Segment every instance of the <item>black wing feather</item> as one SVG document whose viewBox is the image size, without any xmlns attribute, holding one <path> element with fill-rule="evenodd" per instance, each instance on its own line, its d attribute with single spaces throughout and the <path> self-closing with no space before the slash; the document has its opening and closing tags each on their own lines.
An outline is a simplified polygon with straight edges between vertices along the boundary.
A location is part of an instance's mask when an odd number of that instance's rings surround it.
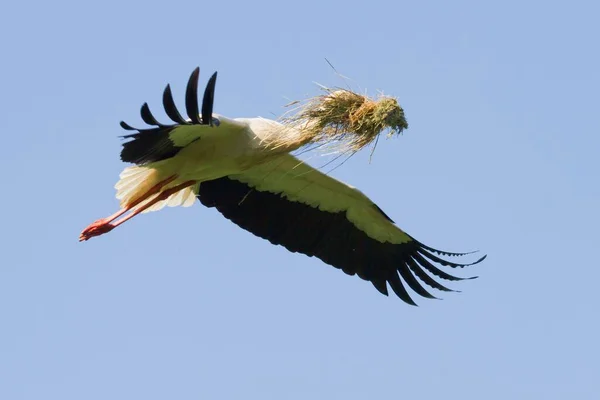
<svg viewBox="0 0 600 400">
<path fill-rule="evenodd" d="M 407 260 L 407 264 L 413 273 L 422 281 L 426 284 L 433 288 L 441 291 L 450 292 L 458 292 L 448 288 L 442 285 L 429 276 L 414 260 L 411 256 Z"/>
<path fill-rule="evenodd" d="M 121 120 L 120 125 L 124 130 L 134 131 L 138 131 L 138 129 L 131 126 L 125 122 Z"/>
<path fill-rule="evenodd" d="M 163 93 L 163 105 L 166 113 L 169 118 L 178 124 L 185 125 L 189 123 L 182 117 L 177 108 L 172 95 L 171 89 L 168 83 Z"/>
<path fill-rule="evenodd" d="M 191 122 L 186 121 L 178 111 L 172 96 L 170 85 L 167 85 L 163 93 L 163 105 L 167 116 L 176 123 L 169 125 L 160 123 L 151 112 L 147 103 L 143 104 L 140 111 L 141 118 L 144 122 L 153 127 L 144 129 L 135 128 L 123 121 L 120 122 L 122 129 L 136 132 L 122 137 L 131 140 L 122 144 L 121 161 L 138 164 L 144 164 L 164 160 L 175 156 L 183 148 L 174 144 L 170 138 L 170 133 L 179 126 L 194 124 L 202 124 L 199 118 L 198 101 L 198 90 L 199 68 L 195 68 L 191 75 L 186 88 L 186 110 L 190 118 Z M 216 76 L 216 72 L 209 81 L 205 90 L 206 108 L 212 113 Z"/>
<path fill-rule="evenodd" d="M 149 125 L 154 125 L 160 127 L 166 127 L 166 125 L 164 125 L 157 121 L 156 119 L 151 112 L 147 103 L 144 103 L 141 108 L 140 112 L 142 120 L 148 124 Z"/>
<path fill-rule="evenodd" d="M 405 288 L 400 279 L 400 278 L 396 272 L 393 272 L 388 275 L 387 281 L 394 292 L 397 296 L 409 305 L 418 306 L 410 296 L 408 292 Z"/>
<path fill-rule="evenodd" d="M 455 263 L 445 260 L 442 259 L 427 251 L 423 249 L 420 249 L 419 252 L 427 258 L 444 266 L 448 266 L 454 268 L 461 268 L 473 265 L 479 263 L 484 260 L 487 256 L 485 255 L 476 261 L 472 263 L 465 264 Z"/>
<path fill-rule="evenodd" d="M 408 285 L 408 286 L 418 294 L 423 297 L 432 299 L 436 299 L 436 297 L 430 294 L 417 280 L 413 274 L 410 268 L 403 267 L 397 269 L 400 274 L 402 278 Z M 395 275 L 397 274 L 392 274 Z"/>
<path fill-rule="evenodd" d="M 421 255 L 417 253 L 413 254 L 412 256 L 415 261 L 428 271 L 434 275 L 442 279 L 450 281 L 460 281 L 468 279 L 473 279 L 471 278 L 463 278 L 454 276 L 447 273 L 434 266 L 431 262 L 427 260 Z"/>
<path fill-rule="evenodd" d="M 215 89 L 216 85 L 217 73 L 216 71 L 210 78 L 205 89 L 202 106 L 202 123 L 208 125 L 212 125 L 212 118 L 214 102 Z"/>
<path fill-rule="evenodd" d="M 197 96 L 198 87 L 199 73 L 200 71 L 198 66 L 192 73 L 189 79 L 186 90 L 186 96 L 185 101 L 187 114 L 193 124 L 203 124 L 199 119 L 198 94 Z"/>
</svg>

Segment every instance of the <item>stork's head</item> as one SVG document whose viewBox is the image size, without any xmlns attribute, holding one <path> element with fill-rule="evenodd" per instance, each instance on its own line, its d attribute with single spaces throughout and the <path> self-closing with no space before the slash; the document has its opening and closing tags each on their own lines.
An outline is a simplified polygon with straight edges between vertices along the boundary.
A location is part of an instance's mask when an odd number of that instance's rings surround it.
<svg viewBox="0 0 600 400">
<path fill-rule="evenodd" d="M 246 126 L 246 124 L 242 122 L 235 119 L 229 118 L 217 113 L 212 113 L 212 127 L 225 130 L 231 128 L 242 128 Z"/>
<path fill-rule="evenodd" d="M 200 118 L 201 123 L 204 125 L 209 125 L 216 128 L 225 129 L 229 127 L 240 127 L 240 123 L 234 120 L 213 112 L 215 95 L 215 90 L 217 75 L 216 71 L 210 78 L 205 88 L 202 103 Z M 192 75 L 188 84 L 188 89 L 189 97 L 193 102 L 197 97 L 197 93 L 196 95 L 199 69 L 196 69 Z M 191 107 L 191 110 L 197 110 L 197 107 Z"/>
<path fill-rule="evenodd" d="M 212 113 L 212 122 L 213 126 L 219 128 L 219 127 L 226 128 L 230 127 L 234 125 L 235 125 L 235 120 L 232 119 L 216 113 Z"/>
<path fill-rule="evenodd" d="M 219 114 L 213 113 L 212 116 L 211 121 L 213 125 L 213 126 L 218 127 L 221 125 L 221 118 L 222 118 Z"/>
</svg>

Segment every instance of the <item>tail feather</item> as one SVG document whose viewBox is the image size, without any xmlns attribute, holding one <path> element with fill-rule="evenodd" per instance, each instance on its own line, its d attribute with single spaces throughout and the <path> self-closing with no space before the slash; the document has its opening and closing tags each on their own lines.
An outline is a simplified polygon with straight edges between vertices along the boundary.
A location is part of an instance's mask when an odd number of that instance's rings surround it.
<svg viewBox="0 0 600 400">
<path fill-rule="evenodd" d="M 166 206 L 169 207 L 176 207 L 180 206 L 185 207 L 189 207 L 193 205 L 196 199 L 198 193 L 199 185 L 195 185 L 183 189 L 164 200 L 158 202 L 152 206 L 142 212 L 143 213 L 158 211 Z"/>
<path fill-rule="evenodd" d="M 120 202 L 121 207 L 126 207 L 141 196 L 159 182 L 158 175 L 156 169 L 139 166 L 132 166 L 126 168 L 121 172 L 119 181 L 115 185 L 115 189 L 117 190 L 116 197 Z"/>
<path fill-rule="evenodd" d="M 165 178 L 154 168 L 142 166 L 131 166 L 126 168 L 121 172 L 119 181 L 115 185 L 115 189 L 117 190 L 116 197 L 120 202 L 120 206 L 124 208 L 128 206 Z M 175 207 L 179 206 L 188 207 L 194 204 L 199 188 L 199 184 L 183 189 L 164 200 L 160 201 L 142 212 L 158 211 L 166 206 Z M 155 195 L 138 205 L 140 207 L 158 195 Z M 173 181 L 168 187 L 175 185 L 178 181 Z"/>
</svg>

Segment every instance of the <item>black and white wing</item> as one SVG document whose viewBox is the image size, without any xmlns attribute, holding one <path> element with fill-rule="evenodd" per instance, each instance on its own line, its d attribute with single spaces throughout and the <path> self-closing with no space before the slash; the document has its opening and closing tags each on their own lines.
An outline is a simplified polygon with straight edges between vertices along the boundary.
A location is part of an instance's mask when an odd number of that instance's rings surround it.
<svg viewBox="0 0 600 400">
<path fill-rule="evenodd" d="M 462 264 L 445 260 L 439 256 L 463 256 L 470 253 L 454 253 L 436 250 L 416 240 L 399 228 L 382 210 L 360 191 L 322 173 L 291 155 L 284 155 L 274 160 L 241 173 L 201 183 L 198 198 L 204 206 L 214 207 L 228 219 L 244 229 L 274 244 L 283 246 L 290 251 L 316 257 L 350 275 L 356 275 L 365 280 L 370 281 L 379 292 L 388 296 L 388 284 L 396 295 L 408 304 L 416 305 L 406 289 L 406 285 L 419 295 L 428 298 L 435 298 L 422 284 L 441 291 L 453 291 L 438 282 L 435 278 L 451 281 L 458 281 L 471 278 L 461 278 L 445 272 L 434 264 L 453 268 L 471 266 L 484 260 L 485 256 L 472 263 Z"/>
</svg>

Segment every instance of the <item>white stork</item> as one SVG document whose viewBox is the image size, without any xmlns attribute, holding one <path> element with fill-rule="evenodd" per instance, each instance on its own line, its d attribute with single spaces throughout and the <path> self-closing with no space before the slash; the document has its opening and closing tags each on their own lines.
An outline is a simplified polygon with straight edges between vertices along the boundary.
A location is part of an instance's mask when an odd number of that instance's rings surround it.
<svg viewBox="0 0 600 400">
<path fill-rule="evenodd" d="M 388 295 L 388 285 L 398 297 L 408 304 L 415 305 L 404 284 L 423 297 L 434 298 L 421 283 L 441 291 L 452 291 L 435 280 L 432 276 L 451 281 L 470 279 L 453 276 L 436 267 L 434 263 L 453 268 L 474 265 L 484 260 L 485 256 L 472 263 L 461 264 L 445 260 L 437 256 L 462 256 L 471 253 L 453 253 L 434 249 L 418 241 L 399 228 L 381 209 L 359 190 L 318 171 L 289 153 L 302 145 L 290 140 L 291 146 L 274 148 L 264 145 L 271 137 L 290 133 L 282 123 L 263 118 L 228 118 L 212 113 L 217 72 L 210 77 L 204 93 L 202 107 L 199 111 L 197 94 L 199 71 L 197 67 L 190 76 L 186 91 L 186 109 L 189 119 L 184 119 L 176 108 L 169 85 L 164 89 L 163 100 L 165 112 L 175 124 L 166 125 L 157 121 L 145 102 L 141 108 L 141 118 L 153 128 L 137 129 L 121 121 L 122 129 L 135 132 L 123 137 L 133 139 L 123 144 L 121 161 L 136 164 L 124 169 L 115 187 L 122 209 L 112 216 L 95 221 L 80 234 L 79 240 L 83 241 L 108 232 L 139 213 L 158 210 L 165 206 L 191 206 L 197 197 L 204 206 L 216 208 L 223 216 L 244 229 L 276 245 L 282 245 L 290 251 L 316 257 L 350 275 L 356 275 L 372 284 L 381 294 Z"/>
</svg>

